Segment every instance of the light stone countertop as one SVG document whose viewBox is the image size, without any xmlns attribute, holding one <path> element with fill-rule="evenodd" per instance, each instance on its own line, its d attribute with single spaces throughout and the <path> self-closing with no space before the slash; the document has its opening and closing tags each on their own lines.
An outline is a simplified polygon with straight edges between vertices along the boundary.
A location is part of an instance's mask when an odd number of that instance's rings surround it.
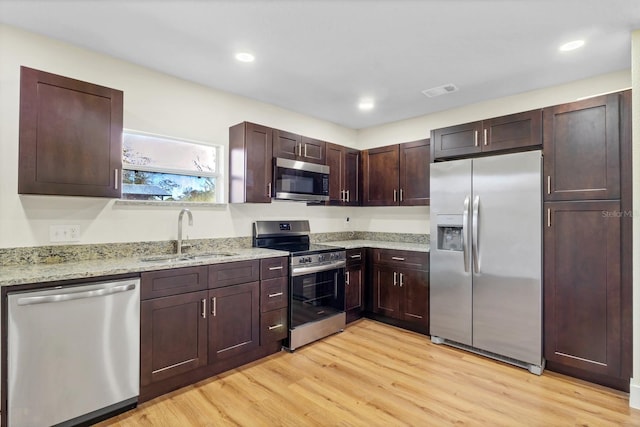
<svg viewBox="0 0 640 427">
<path fill-rule="evenodd" d="M 347 240 L 343 241 L 333 241 L 323 242 L 323 244 L 342 247 L 347 249 L 362 248 L 373 248 L 388 249 L 403 250 L 421 252 L 430 252 L 430 245 L 426 243 L 414 243 L 396 242 L 386 241 L 364 240 Z"/>
<path fill-rule="evenodd" d="M 41 283 L 84 278 L 90 279 L 102 276 L 140 273 L 148 271 L 203 265 L 277 257 L 288 256 L 288 252 L 275 250 L 257 248 L 231 249 L 227 251 L 216 251 L 234 253 L 230 256 L 224 256 L 206 257 L 188 260 L 170 261 L 143 261 L 144 258 L 152 257 L 120 258 L 72 262 L 66 262 L 54 264 L 34 264 L 7 266 L 0 267 L 0 286 L 9 286 L 36 283 Z"/>
</svg>

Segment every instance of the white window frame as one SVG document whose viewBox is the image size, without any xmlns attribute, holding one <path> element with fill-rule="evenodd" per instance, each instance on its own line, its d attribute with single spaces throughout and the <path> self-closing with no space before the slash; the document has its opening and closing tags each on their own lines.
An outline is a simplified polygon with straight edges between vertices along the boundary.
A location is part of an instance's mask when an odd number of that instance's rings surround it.
<svg viewBox="0 0 640 427">
<path fill-rule="evenodd" d="M 225 200 L 225 186 L 223 164 L 222 159 L 224 155 L 224 145 L 175 137 L 129 129 L 123 129 L 123 159 L 122 164 L 123 174 L 121 174 L 121 185 L 123 184 L 122 179 L 125 171 L 134 171 L 171 174 L 189 176 L 215 178 L 216 185 L 215 200 L 210 202 L 204 202 L 205 204 L 222 204 Z M 205 146 L 216 150 L 216 163 L 215 168 L 217 172 L 199 171 L 178 168 L 164 167 L 160 167 L 145 165 L 133 165 L 127 164 L 124 160 L 124 138 L 125 134 L 142 136 L 156 138 L 181 144 L 192 144 Z M 152 201 L 125 199 L 121 199 L 122 202 L 131 203 L 150 203 L 163 205 L 180 204 L 196 204 L 201 205 L 203 202 L 177 201 L 166 201 L 162 200 Z"/>
</svg>

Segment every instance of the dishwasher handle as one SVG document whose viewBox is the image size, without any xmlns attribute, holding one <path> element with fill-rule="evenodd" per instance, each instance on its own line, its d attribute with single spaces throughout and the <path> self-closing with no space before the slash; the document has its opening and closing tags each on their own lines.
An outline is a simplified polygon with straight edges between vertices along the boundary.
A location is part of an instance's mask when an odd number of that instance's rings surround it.
<svg viewBox="0 0 640 427">
<path fill-rule="evenodd" d="M 136 288 L 136 284 L 133 283 L 111 287 L 106 287 L 89 291 L 65 293 L 42 296 L 22 297 L 17 300 L 17 305 L 21 306 L 28 305 L 62 302 L 72 300 L 100 297 L 108 295 L 130 291 Z"/>
</svg>

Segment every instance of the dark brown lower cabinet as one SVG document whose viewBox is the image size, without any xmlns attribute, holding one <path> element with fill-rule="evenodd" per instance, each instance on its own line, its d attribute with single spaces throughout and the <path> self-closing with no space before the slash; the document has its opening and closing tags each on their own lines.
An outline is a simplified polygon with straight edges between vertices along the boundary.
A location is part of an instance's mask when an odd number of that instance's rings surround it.
<svg viewBox="0 0 640 427">
<path fill-rule="evenodd" d="M 370 276 L 371 284 L 371 311 L 374 318 L 402 327 L 427 334 L 429 326 L 429 275 L 428 270 L 429 262 L 428 253 L 382 249 L 372 249 L 370 260 L 371 272 Z"/>
<path fill-rule="evenodd" d="M 258 281 L 249 283 L 209 290 L 209 363 L 214 363 L 223 359 L 235 356 L 241 353 L 258 348 L 260 341 L 259 337 L 260 329 L 259 308 L 260 294 L 260 285 Z"/>
<path fill-rule="evenodd" d="M 625 351 L 623 337 L 621 247 L 621 226 L 623 214 L 619 201 L 545 202 L 546 222 L 544 229 L 544 314 L 545 356 L 548 368 L 591 381 L 618 388 L 628 388 L 629 377 L 624 378 L 622 358 Z"/>
<path fill-rule="evenodd" d="M 364 309 L 364 303 L 365 249 L 350 249 L 346 251 L 347 258 L 345 274 L 345 300 L 346 322 L 349 323 L 362 317 Z"/>
<path fill-rule="evenodd" d="M 207 297 L 207 291 L 201 291 L 141 301 L 141 385 L 143 386 L 194 370 L 207 364 L 207 318 L 203 314 L 204 302 Z"/>
</svg>

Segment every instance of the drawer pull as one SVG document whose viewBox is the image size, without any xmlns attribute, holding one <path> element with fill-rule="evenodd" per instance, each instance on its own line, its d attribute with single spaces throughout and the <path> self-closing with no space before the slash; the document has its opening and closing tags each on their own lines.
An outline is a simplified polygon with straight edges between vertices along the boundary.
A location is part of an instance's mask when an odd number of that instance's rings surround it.
<svg viewBox="0 0 640 427">
<path fill-rule="evenodd" d="M 268 329 L 269 331 L 280 328 L 284 325 L 281 322 L 280 324 L 272 325 L 274 326 L 269 326 Z"/>
<path fill-rule="evenodd" d="M 279 292 L 277 293 L 269 294 L 268 296 L 269 298 L 281 296 L 283 295 L 283 292 Z"/>
<path fill-rule="evenodd" d="M 361 259 L 361 254 L 354 254 L 356 255 L 351 255 L 350 258 L 353 259 Z"/>
<path fill-rule="evenodd" d="M 392 260 L 401 261 L 405 261 L 405 258 L 401 257 L 394 257 L 396 256 L 392 257 Z"/>
<path fill-rule="evenodd" d="M 283 268 L 282 264 L 281 266 L 269 267 L 270 272 L 271 271 L 278 270 L 282 270 Z"/>
</svg>

